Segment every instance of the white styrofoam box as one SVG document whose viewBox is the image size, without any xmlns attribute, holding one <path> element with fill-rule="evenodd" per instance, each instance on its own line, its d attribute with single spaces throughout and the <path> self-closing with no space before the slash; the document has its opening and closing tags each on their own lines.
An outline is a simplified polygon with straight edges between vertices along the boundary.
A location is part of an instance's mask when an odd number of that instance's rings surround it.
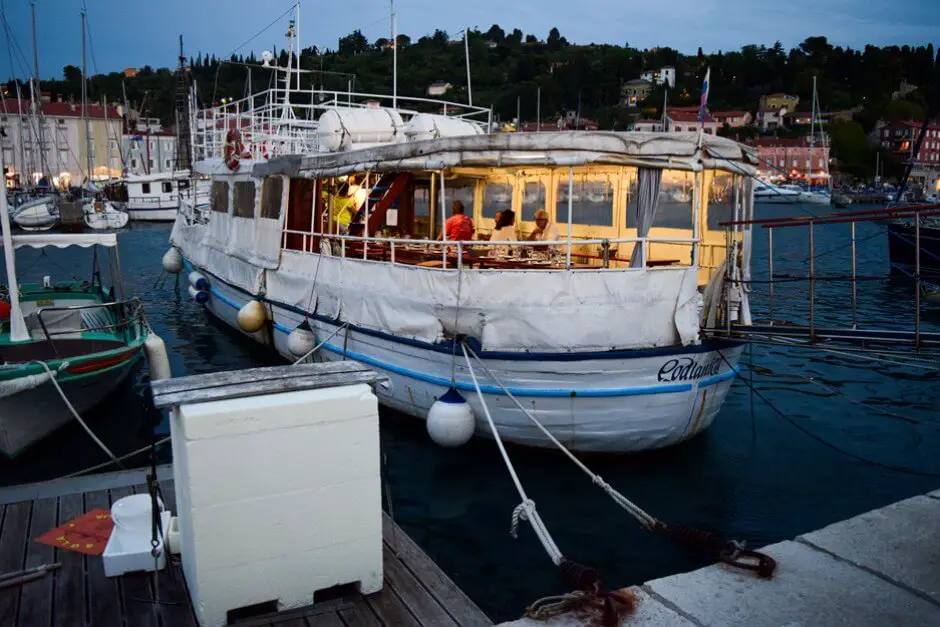
<svg viewBox="0 0 940 627">
<path fill-rule="evenodd" d="M 358 583 L 364 595 L 380 590 L 383 581 L 381 493 L 377 399 L 366 384 L 314 390 L 290 392 L 180 406 L 170 414 L 183 567 L 201 626 L 212 627 L 224 625 L 228 610 L 278 599 L 280 609 L 311 604 L 315 591 L 341 584 Z"/>
</svg>

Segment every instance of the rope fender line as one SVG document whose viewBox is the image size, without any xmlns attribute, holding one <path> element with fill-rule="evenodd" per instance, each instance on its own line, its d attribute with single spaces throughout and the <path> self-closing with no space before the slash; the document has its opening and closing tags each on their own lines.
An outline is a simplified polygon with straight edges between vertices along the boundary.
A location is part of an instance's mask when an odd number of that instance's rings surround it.
<svg viewBox="0 0 940 627">
<path fill-rule="evenodd" d="M 470 372 L 491 428 L 498 443 L 502 446 L 484 400 L 469 358 L 471 354 L 489 379 L 496 384 L 524 415 L 577 466 L 583 471 L 620 506 L 632 516 L 645 528 L 651 531 L 663 533 L 680 546 L 703 553 L 722 563 L 755 573 L 762 578 L 771 578 L 776 568 L 776 561 L 766 554 L 746 549 L 744 542 L 724 539 L 717 534 L 681 524 L 669 525 L 649 514 L 614 488 L 599 475 L 593 472 L 538 421 L 532 413 L 513 396 L 500 379 L 493 374 L 472 348 L 462 341 L 462 346 Z M 534 511 L 534 502 L 525 497 L 513 513 L 511 533 L 515 534 L 519 519 L 528 520 L 534 525 L 542 521 L 525 518 Z"/>
</svg>

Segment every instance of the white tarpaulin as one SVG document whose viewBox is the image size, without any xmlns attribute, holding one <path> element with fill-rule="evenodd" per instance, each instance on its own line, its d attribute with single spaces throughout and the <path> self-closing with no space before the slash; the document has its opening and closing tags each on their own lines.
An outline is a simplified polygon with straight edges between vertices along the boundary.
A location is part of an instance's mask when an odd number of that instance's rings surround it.
<svg viewBox="0 0 940 627">
<path fill-rule="evenodd" d="M 362 327 L 382 331 L 399 336 L 433 343 L 457 332 L 480 339 L 486 350 L 530 351 L 601 350 L 653 347 L 695 343 L 698 337 L 698 318 L 701 306 L 694 269 L 604 272 L 529 271 L 442 271 L 412 266 L 386 264 L 284 251 L 280 270 L 266 274 L 267 295 L 270 299 L 317 312 Z"/>
</svg>

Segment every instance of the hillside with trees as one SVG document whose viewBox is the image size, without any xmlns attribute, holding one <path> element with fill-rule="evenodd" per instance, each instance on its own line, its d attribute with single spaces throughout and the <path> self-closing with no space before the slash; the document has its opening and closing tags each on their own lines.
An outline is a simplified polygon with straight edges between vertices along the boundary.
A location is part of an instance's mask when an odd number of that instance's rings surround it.
<svg viewBox="0 0 940 627">
<path fill-rule="evenodd" d="M 639 76 L 642 71 L 669 65 L 676 67 L 677 85 L 669 94 L 669 105 L 697 105 L 705 69 L 711 67 L 710 109 L 756 109 L 761 94 L 784 91 L 801 97 L 800 109 L 809 109 L 814 75 L 817 81 L 821 110 L 832 111 L 862 106 L 854 121 L 832 129 L 834 154 L 844 162 L 861 165 L 870 161 L 862 138 L 879 119 L 923 119 L 935 64 L 934 47 L 867 46 L 861 50 L 831 45 L 825 37 L 812 37 L 788 51 L 779 43 L 746 46 L 739 50 L 686 55 L 668 47 L 640 50 L 628 45 L 572 45 L 555 27 L 543 38 L 517 30 L 507 33 L 496 24 L 487 30 L 469 32 L 473 104 L 492 107 L 498 120 L 514 119 L 518 101 L 524 121 L 536 119 L 536 93 L 540 90 L 543 121 L 551 121 L 568 110 L 580 110 L 582 116 L 595 120 L 601 129 L 625 130 L 637 115 L 658 115 L 663 101 L 662 88 L 657 88 L 637 110 L 621 106 L 621 84 Z M 307 48 L 301 53 L 301 67 L 310 71 L 315 87 L 345 91 L 350 84 L 356 92 L 391 93 L 392 54 L 388 39 L 369 40 L 358 30 L 339 39 L 335 49 Z M 440 30 L 416 40 L 399 35 L 398 93 L 403 96 L 425 96 L 428 85 L 442 80 L 455 87 L 447 99 L 467 102 L 466 61 L 463 41 Z M 90 98 L 120 102 L 126 92 L 128 101 L 148 115 L 172 123 L 175 86 L 173 69 L 142 67 L 132 79 L 116 72 L 91 78 Z M 259 58 L 235 54 L 223 61 L 213 56 L 188 59 L 202 105 L 245 95 L 249 69 L 254 91 L 270 83 L 272 71 L 261 67 Z M 67 65 L 61 81 L 44 81 L 41 89 L 79 100 L 82 73 Z M 917 88 L 901 98 L 892 98 L 903 80 Z M 286 51 L 275 51 L 281 64 L 286 63 Z"/>
</svg>

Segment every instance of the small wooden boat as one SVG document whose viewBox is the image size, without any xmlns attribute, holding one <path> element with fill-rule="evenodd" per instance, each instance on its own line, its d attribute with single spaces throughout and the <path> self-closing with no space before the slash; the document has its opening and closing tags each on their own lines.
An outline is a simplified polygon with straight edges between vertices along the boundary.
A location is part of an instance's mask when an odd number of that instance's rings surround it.
<svg viewBox="0 0 940 627">
<path fill-rule="evenodd" d="M 140 301 L 124 297 L 120 276 L 113 277 L 118 286 L 105 286 L 100 277 L 97 253 L 90 281 L 36 284 L 30 283 L 18 284 L 12 262 L 14 248 L 29 246 L 35 248 L 75 246 L 105 248 L 118 268 L 116 234 L 42 234 L 9 236 L 8 231 L 3 234 L 9 285 L 0 296 L 0 454 L 11 458 L 74 419 L 73 409 L 80 415 L 98 404 L 123 382 L 142 353 L 149 331 Z"/>
</svg>

